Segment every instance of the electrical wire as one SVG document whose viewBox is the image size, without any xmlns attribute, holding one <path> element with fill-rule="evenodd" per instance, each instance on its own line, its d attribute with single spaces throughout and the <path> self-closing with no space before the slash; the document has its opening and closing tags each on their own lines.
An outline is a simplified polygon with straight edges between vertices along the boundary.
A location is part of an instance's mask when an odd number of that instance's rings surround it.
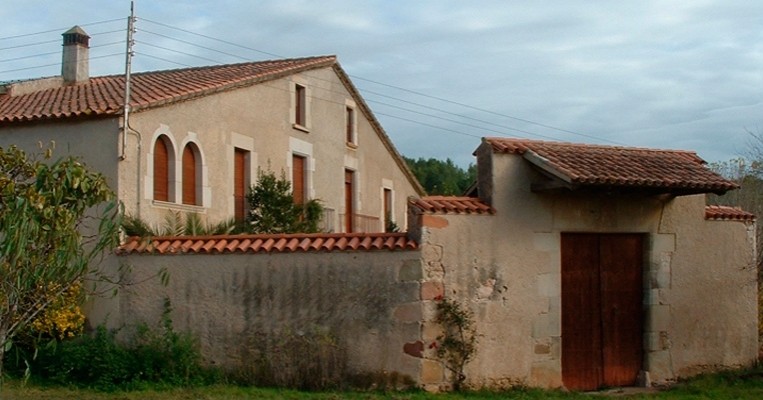
<svg viewBox="0 0 763 400">
<path fill-rule="evenodd" d="M 55 32 L 61 32 L 65 30 L 72 28 L 70 27 L 66 27 L 64 28 L 60 28 L 43 31 L 25 34 L 4 37 L 0 37 L 0 41 L 32 36 L 38 35 Z M 79 25 L 83 27 L 87 26 L 91 26 L 119 21 L 123 21 L 123 18 L 116 19 L 112 19 Z"/>
<path fill-rule="evenodd" d="M 401 87 L 354 75 L 348 75 L 353 79 L 378 85 L 449 104 L 557 131 L 616 144 L 621 143 L 598 137 L 577 132 L 490 110 Z M 529 135 L 551 139 L 556 138 L 467 116 L 442 109 L 384 94 L 364 88 L 359 88 L 363 93 L 367 93 L 437 112 Z M 232 46 L 283 59 L 284 56 L 180 28 L 167 24 L 144 18 L 137 18 L 141 21 Z M 395 109 L 473 128 L 500 134 L 504 132 L 402 107 L 372 99 L 366 101 Z M 205 46 L 196 43 L 160 33 L 140 28 L 138 31 L 192 46 L 209 51 L 247 61 L 251 60 L 239 55 Z M 223 62 L 195 54 L 157 45 L 144 41 L 136 41 L 136 44 L 142 45 L 211 62 L 217 64 L 223 64 Z M 477 137 L 477 136 L 403 117 L 376 112 L 376 114 L 463 135 Z M 185 67 L 193 66 L 144 52 L 136 53 L 142 56 Z M 64 28 L 2 38 L 3 40 L 30 36 L 53 32 L 60 32 Z M 54 66 L 59 64 L 46 65 L 0 71 L 4 73 Z M 58 41 L 47 41 L 24 45 L 5 47 L 0 50 L 53 43 Z M 56 53 L 44 53 L 35 55 L 21 57 L 0 61 L 5 62 L 44 56 Z M 123 20 L 120 18 L 81 25 L 88 26 Z M 112 31 L 102 32 L 93 34 L 98 35 L 125 31 L 121 29 Z M 120 53 L 96 57 L 91 59 L 111 57 Z M 101 47 L 124 42 L 117 42 L 93 47 Z M 313 78 L 325 80 L 319 77 Z"/>
</svg>

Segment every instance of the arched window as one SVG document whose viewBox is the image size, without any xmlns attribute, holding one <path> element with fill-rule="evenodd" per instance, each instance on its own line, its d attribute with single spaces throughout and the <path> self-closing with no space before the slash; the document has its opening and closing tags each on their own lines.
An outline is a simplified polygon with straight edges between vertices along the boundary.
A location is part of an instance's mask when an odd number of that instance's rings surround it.
<svg viewBox="0 0 763 400">
<path fill-rule="evenodd" d="M 201 159 L 198 148 L 195 144 L 189 143 L 183 148 L 182 161 L 182 203 L 190 205 L 201 205 L 201 196 L 199 192 L 201 185 L 201 167 L 200 163 Z"/>
<path fill-rule="evenodd" d="M 170 201 L 170 178 L 169 180 L 170 169 L 171 153 L 168 147 L 169 141 L 166 136 L 162 135 L 157 138 L 154 145 L 153 154 L 153 199 L 160 201 Z"/>
</svg>

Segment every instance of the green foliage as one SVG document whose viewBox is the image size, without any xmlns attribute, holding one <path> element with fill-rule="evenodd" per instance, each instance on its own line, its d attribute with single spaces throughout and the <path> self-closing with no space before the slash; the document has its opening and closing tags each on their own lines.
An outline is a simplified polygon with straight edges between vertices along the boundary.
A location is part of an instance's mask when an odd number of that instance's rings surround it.
<svg viewBox="0 0 763 400">
<path fill-rule="evenodd" d="M 254 233 L 313 233 L 319 231 L 319 225 L 322 214 L 323 208 L 319 201 L 315 199 L 310 200 L 301 205 L 295 203 L 291 193 L 291 184 L 282 173 L 279 179 L 272 170 L 265 171 L 259 170 L 256 184 L 250 188 L 247 198 L 249 209 L 248 221 L 250 225 L 250 231 Z"/>
<path fill-rule="evenodd" d="M 63 385 L 94 388 L 99 390 L 132 389 L 147 383 L 182 386 L 215 382 L 221 379 L 213 370 L 203 367 L 197 341 L 193 336 L 174 331 L 170 317 L 171 309 L 167 301 L 161 323 L 158 328 L 152 329 L 145 325 L 139 325 L 131 342 L 122 342 L 117 339 L 115 331 L 110 331 L 101 326 L 91 335 L 84 335 L 74 339 L 58 342 L 54 341 L 35 349 L 18 345 L 14 347 L 5 361 L 10 373 L 20 375 L 27 365 L 34 381 Z"/>
<path fill-rule="evenodd" d="M 150 226 L 150 225 L 143 220 L 137 217 L 130 215 L 125 215 L 122 219 L 122 224 L 121 226 L 126 236 L 130 236 L 147 237 L 156 236 L 155 232 Z"/>
<path fill-rule="evenodd" d="M 169 211 L 165 216 L 164 222 L 159 228 L 153 228 L 146 222 L 139 218 L 132 216 L 125 216 L 122 220 L 122 228 L 126 236 L 150 237 L 164 235 L 177 236 L 192 235 L 196 236 L 217 235 L 223 235 L 244 232 L 246 227 L 239 224 L 232 218 L 213 224 L 204 223 L 201 216 L 196 213 L 184 213 L 177 211 Z"/>
<path fill-rule="evenodd" d="M 476 179 L 476 166 L 473 164 L 466 170 L 459 167 L 449 158 L 443 161 L 432 158 L 426 159 L 423 158 L 415 159 L 404 157 L 407 164 L 429 195 L 462 195 Z"/>
<path fill-rule="evenodd" d="M 443 333 L 438 339 L 436 345 L 438 357 L 445 361 L 445 365 L 453 374 L 452 382 L 454 390 L 460 390 L 465 379 L 464 370 L 465 366 L 474 356 L 476 352 L 477 337 L 474 325 L 474 318 L 472 312 L 457 302 L 446 298 L 438 298 L 437 305 L 437 315 L 436 320 L 443 328 Z"/>
<path fill-rule="evenodd" d="M 41 313 L 87 274 L 99 281 L 104 278 L 90 267 L 91 262 L 118 243 L 119 209 L 102 175 L 90 171 L 75 158 L 70 157 L 47 163 L 29 157 L 21 150 L 13 146 L 6 149 L 0 148 L 0 358 L 17 333 L 23 330 Z M 49 161 L 53 151 L 48 150 L 44 157 Z"/>
</svg>

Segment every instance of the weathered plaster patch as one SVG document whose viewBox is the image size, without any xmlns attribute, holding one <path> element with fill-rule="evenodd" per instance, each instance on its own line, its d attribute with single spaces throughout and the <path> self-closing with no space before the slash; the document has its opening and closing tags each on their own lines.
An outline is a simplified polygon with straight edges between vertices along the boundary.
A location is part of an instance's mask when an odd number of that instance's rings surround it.
<svg viewBox="0 0 763 400">
<path fill-rule="evenodd" d="M 496 279 L 492 278 L 488 279 L 477 288 L 476 292 L 478 300 L 487 300 L 493 293 L 496 283 Z"/>
</svg>

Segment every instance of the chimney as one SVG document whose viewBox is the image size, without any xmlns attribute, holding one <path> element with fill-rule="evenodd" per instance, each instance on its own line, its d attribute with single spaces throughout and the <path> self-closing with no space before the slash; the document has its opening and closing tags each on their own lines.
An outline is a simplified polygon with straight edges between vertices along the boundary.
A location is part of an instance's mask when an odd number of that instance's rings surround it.
<svg viewBox="0 0 763 400">
<path fill-rule="evenodd" d="M 63 40 L 62 75 L 65 84 L 72 84 L 87 83 L 89 80 L 89 37 L 83 29 L 78 26 L 74 27 L 62 34 Z"/>
</svg>

